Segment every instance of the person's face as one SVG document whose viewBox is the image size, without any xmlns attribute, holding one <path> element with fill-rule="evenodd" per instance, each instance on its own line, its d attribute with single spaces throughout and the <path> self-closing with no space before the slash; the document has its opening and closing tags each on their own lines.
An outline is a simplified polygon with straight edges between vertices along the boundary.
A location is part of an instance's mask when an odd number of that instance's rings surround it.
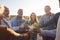
<svg viewBox="0 0 60 40">
<path fill-rule="evenodd" d="M 46 6 L 45 9 L 46 14 L 49 14 L 51 9 L 49 6 Z"/>
<path fill-rule="evenodd" d="M 18 16 L 21 17 L 22 17 L 23 13 L 23 11 L 24 10 L 20 9 L 18 11 Z"/>
<path fill-rule="evenodd" d="M 30 17 L 31 17 L 32 20 L 35 20 L 36 16 L 33 12 Z"/>
<path fill-rule="evenodd" d="M 9 10 L 7 9 L 5 9 L 3 15 L 4 13 L 4 16 L 8 17 L 9 15 Z"/>
</svg>

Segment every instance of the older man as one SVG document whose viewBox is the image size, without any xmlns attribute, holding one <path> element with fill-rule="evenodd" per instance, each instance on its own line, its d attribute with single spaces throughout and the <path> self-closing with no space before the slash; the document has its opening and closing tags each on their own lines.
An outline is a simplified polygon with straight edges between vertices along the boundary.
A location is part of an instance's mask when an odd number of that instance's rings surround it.
<svg viewBox="0 0 60 40">
<path fill-rule="evenodd" d="M 45 27 L 47 26 L 55 23 L 55 24 L 57 28 L 57 24 L 60 14 L 60 12 L 59 12 L 55 14 L 51 20 L 42 25 L 39 25 L 38 29 L 39 28 L 46 26 Z M 40 31 L 42 35 L 46 36 L 50 36 L 55 37 L 56 33 L 56 30 L 52 30 L 47 32 L 46 30 L 44 31 L 45 30 L 41 31 Z M 47 35 L 47 33 L 48 33 L 48 34 Z"/>
<path fill-rule="evenodd" d="M 45 34 L 43 35 L 43 40 L 53 40 L 53 38 L 49 38 L 49 37 L 44 36 L 44 35 L 46 35 L 46 34 L 49 35 L 49 33 L 51 33 L 51 32 L 48 31 L 53 31 L 55 29 L 55 25 L 54 24 L 48 25 L 48 26 L 42 26 L 44 24 L 49 21 L 53 18 L 54 14 L 49 11 L 51 10 L 50 6 L 47 5 L 47 6 L 45 6 L 45 12 L 46 14 L 41 17 L 39 21 L 39 25 L 41 25 L 42 27 L 43 27 L 43 30 L 41 30 L 41 32 L 42 34 Z M 52 33 L 53 33 L 53 32 Z"/>
</svg>

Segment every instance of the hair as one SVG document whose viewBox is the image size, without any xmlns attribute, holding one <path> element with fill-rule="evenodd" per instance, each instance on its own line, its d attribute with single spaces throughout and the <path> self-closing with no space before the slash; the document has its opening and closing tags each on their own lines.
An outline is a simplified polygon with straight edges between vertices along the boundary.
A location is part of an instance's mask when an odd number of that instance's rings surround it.
<svg viewBox="0 0 60 40">
<path fill-rule="evenodd" d="M 20 11 L 23 11 L 23 9 L 18 9 L 18 13 Z"/>
<path fill-rule="evenodd" d="M 1 6 L 0 5 L 1 9 L 3 7 L 5 9 L 3 10 L 2 11 L 4 12 L 0 14 L 0 23 L 1 25 L 1 20 L 2 20 L 4 15 L 3 15 L 5 10 L 8 9 L 6 10 L 10 10 L 5 6 Z M 0 10 L 0 11 L 1 11 L 1 10 Z"/>
<path fill-rule="evenodd" d="M 0 15 L 3 14 L 5 7 L 4 9 L 4 5 L 0 4 Z"/>
<path fill-rule="evenodd" d="M 33 13 L 35 17 L 34 22 L 37 22 L 38 24 L 36 15 L 33 11 L 30 16 L 30 22 L 32 22 L 31 16 L 32 16 Z"/>
<path fill-rule="evenodd" d="M 51 11 L 51 7 L 48 5 L 44 6 L 47 7 L 49 7 Z"/>
<path fill-rule="evenodd" d="M 7 10 L 5 9 L 9 10 L 9 8 L 5 6 L 4 5 L 4 10 Z"/>
</svg>

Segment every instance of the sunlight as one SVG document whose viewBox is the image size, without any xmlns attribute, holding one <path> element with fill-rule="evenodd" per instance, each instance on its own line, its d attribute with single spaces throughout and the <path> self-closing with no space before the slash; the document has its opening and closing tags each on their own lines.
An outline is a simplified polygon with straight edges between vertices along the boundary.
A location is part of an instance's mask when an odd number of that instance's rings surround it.
<svg viewBox="0 0 60 40">
<path fill-rule="evenodd" d="M 17 15 L 17 12 L 19 8 L 22 8 L 24 13 L 23 15 L 25 16 L 29 16 L 33 11 L 34 13 L 35 11 L 36 15 L 41 16 L 39 15 L 44 15 L 45 14 L 44 9 L 45 6 L 48 5 L 51 7 L 51 12 L 54 13 L 59 12 L 60 11 L 59 6 L 59 4 L 58 0 L 10 0 L 4 1 L 6 0 L 2 1 L 3 0 L 0 1 L 1 3 L 2 4 L 8 7 L 9 7 L 10 11 L 10 15 Z"/>
</svg>

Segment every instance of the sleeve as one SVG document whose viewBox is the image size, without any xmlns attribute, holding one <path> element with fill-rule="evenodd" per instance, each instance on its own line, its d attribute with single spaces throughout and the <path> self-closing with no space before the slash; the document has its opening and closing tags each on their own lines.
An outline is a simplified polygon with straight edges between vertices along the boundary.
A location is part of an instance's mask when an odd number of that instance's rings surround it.
<svg viewBox="0 0 60 40">
<path fill-rule="evenodd" d="M 26 22 L 27 21 L 23 20 L 23 24 L 26 24 Z"/>
<path fill-rule="evenodd" d="M 56 22 L 57 15 L 55 14 L 51 20 L 42 25 L 42 27 L 45 27 L 52 24 Z"/>
<path fill-rule="evenodd" d="M 16 19 L 11 19 L 10 23 L 11 21 L 11 28 L 14 30 L 18 30 L 19 28 L 17 25 L 16 21 L 14 20 Z"/>
<path fill-rule="evenodd" d="M 41 27 L 44 23 L 43 16 L 41 16 L 41 18 L 39 20 L 39 25 L 41 25 Z"/>
</svg>

